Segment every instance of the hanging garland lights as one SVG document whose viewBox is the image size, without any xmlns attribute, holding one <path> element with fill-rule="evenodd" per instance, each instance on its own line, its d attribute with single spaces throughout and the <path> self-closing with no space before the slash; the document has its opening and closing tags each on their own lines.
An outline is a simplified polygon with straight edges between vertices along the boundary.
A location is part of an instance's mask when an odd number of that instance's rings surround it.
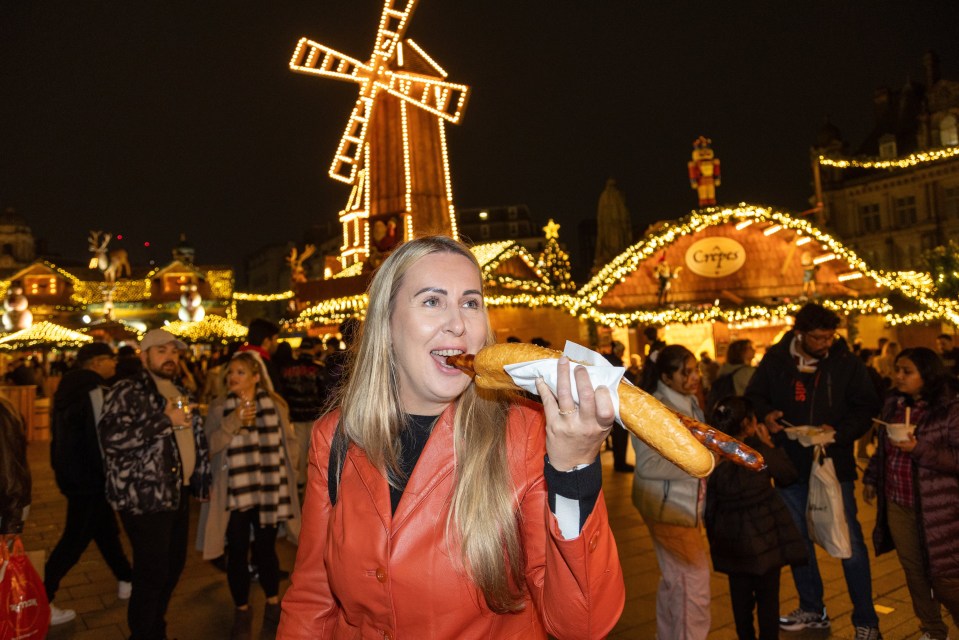
<svg viewBox="0 0 959 640">
<path fill-rule="evenodd" d="M 737 308 L 725 308 L 713 305 L 694 308 L 682 308 L 662 310 L 639 310 L 628 313 L 606 313 L 593 309 L 586 311 L 585 315 L 603 325 L 611 327 L 628 327 L 636 324 L 645 325 L 694 324 L 709 322 L 723 322 L 729 324 L 731 328 L 757 327 L 784 324 L 787 318 L 795 314 L 803 306 L 798 303 L 786 303 L 773 307 L 754 305 Z M 852 313 L 887 314 L 893 310 L 886 298 L 839 300 L 822 300 L 823 306 L 845 315 Z"/>
<path fill-rule="evenodd" d="M 892 159 L 868 158 L 859 159 L 849 158 L 833 158 L 822 155 L 818 156 L 818 161 L 821 166 L 832 167 L 842 169 L 856 168 L 871 169 L 902 169 L 928 163 L 951 159 L 959 156 L 959 147 L 950 147 L 927 151 L 917 152 L 905 157 Z"/>
<path fill-rule="evenodd" d="M 268 294 L 247 293 L 237 292 L 233 292 L 233 300 L 243 302 L 268 302 L 288 300 L 294 297 L 294 293 L 291 289 L 280 293 Z"/>
</svg>

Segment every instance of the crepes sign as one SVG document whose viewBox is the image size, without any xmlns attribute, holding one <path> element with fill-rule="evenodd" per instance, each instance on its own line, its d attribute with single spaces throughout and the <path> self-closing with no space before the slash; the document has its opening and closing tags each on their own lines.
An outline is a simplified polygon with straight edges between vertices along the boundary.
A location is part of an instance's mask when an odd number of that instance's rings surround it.
<svg viewBox="0 0 959 640">
<path fill-rule="evenodd" d="M 686 266 L 695 274 L 706 277 L 715 278 L 727 276 L 739 270 L 745 263 L 746 256 L 744 247 L 735 240 L 727 237 L 711 237 L 696 241 L 687 250 L 685 256 Z"/>
</svg>

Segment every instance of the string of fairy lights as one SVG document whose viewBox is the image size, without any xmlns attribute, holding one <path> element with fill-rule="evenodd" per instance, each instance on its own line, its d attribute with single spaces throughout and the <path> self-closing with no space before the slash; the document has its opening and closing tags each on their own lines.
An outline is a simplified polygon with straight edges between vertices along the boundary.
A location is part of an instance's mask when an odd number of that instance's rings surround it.
<svg viewBox="0 0 959 640">
<path fill-rule="evenodd" d="M 863 169 L 903 169 L 930 163 L 953 159 L 959 156 L 959 147 L 949 147 L 917 152 L 904 157 L 887 159 L 883 158 L 845 158 L 822 155 L 818 156 L 818 161 L 821 166 L 842 169 L 858 168 Z"/>
</svg>

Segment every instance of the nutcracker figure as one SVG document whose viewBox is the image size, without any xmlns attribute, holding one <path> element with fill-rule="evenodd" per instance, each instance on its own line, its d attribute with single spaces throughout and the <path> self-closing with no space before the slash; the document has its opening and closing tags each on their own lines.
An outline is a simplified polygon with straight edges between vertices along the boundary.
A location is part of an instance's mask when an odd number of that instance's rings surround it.
<svg viewBox="0 0 959 640">
<path fill-rule="evenodd" d="M 700 208 L 716 204 L 715 193 L 715 188 L 720 185 L 720 161 L 714 157 L 714 153 L 711 147 L 711 140 L 701 135 L 693 144 L 692 160 L 688 162 L 688 169 L 691 188 L 698 190 L 699 204 Z"/>
</svg>

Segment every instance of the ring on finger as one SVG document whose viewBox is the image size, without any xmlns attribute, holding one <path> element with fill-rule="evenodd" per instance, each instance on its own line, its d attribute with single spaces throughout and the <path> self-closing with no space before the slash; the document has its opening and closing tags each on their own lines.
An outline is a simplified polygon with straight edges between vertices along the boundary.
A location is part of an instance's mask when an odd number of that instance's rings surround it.
<svg viewBox="0 0 959 640">
<path fill-rule="evenodd" d="M 573 407 L 572 409 L 566 410 L 560 410 L 558 411 L 559 415 L 566 416 L 571 415 L 577 412 L 578 411 L 578 407 Z"/>
</svg>

